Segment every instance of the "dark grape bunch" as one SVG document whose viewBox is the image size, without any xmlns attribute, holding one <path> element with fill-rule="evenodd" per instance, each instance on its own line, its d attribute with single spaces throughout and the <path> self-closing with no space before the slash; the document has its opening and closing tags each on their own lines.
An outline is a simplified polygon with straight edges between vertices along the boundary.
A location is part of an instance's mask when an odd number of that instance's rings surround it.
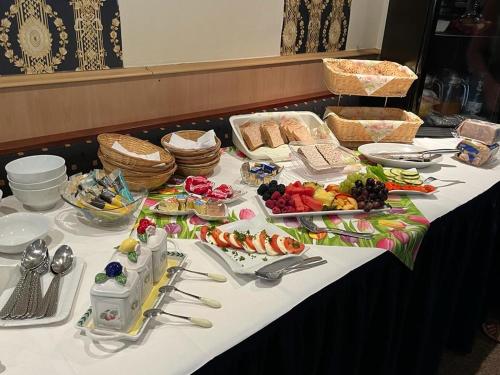
<svg viewBox="0 0 500 375">
<path fill-rule="evenodd" d="M 358 208 L 368 212 L 372 209 L 379 209 L 384 207 L 384 204 L 388 197 L 388 191 L 384 184 L 380 181 L 376 181 L 372 178 L 367 178 L 365 186 L 361 180 L 355 181 L 355 186 L 351 190 L 351 194 L 356 200 L 358 204 Z"/>
</svg>

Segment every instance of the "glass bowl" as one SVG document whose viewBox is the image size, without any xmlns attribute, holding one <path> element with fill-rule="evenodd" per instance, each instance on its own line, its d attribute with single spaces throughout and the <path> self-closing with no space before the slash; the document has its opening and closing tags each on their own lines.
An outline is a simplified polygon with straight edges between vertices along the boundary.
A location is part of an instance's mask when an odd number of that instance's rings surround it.
<svg viewBox="0 0 500 375">
<path fill-rule="evenodd" d="M 241 174 L 242 182 L 248 185 L 255 187 L 259 187 L 261 184 L 268 183 L 273 180 L 278 180 L 279 176 L 283 169 L 283 167 L 271 162 L 267 162 L 263 161 L 264 162 L 244 162 L 242 165 L 240 170 Z M 265 164 L 273 166 L 276 170 L 276 174 L 272 175 L 273 174 L 266 174 L 265 176 L 261 176 L 255 173 L 251 173 L 249 170 L 259 164 Z"/>
<path fill-rule="evenodd" d="M 142 189 L 137 192 L 131 192 L 134 199 L 131 203 L 126 206 L 110 210 L 101 210 L 96 208 L 82 207 L 77 203 L 72 195 L 67 192 L 67 188 L 70 182 L 68 181 L 63 184 L 60 189 L 61 196 L 64 201 L 79 211 L 89 221 L 94 224 L 101 225 L 109 225 L 122 224 L 130 219 L 142 204 L 148 193 L 147 189 Z"/>
</svg>

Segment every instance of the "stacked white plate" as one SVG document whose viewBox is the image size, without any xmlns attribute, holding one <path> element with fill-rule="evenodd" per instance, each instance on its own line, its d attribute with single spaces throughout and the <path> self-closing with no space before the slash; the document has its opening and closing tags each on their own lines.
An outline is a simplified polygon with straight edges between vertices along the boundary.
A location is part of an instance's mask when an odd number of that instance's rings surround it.
<svg viewBox="0 0 500 375">
<path fill-rule="evenodd" d="M 66 172 L 65 160 L 59 156 L 51 155 L 35 155 L 17 159 L 7 164 L 5 168 L 10 187 L 15 197 L 26 206 L 31 209 L 36 211 L 47 210 L 55 206 L 60 199 L 59 187 L 68 179 Z"/>
</svg>

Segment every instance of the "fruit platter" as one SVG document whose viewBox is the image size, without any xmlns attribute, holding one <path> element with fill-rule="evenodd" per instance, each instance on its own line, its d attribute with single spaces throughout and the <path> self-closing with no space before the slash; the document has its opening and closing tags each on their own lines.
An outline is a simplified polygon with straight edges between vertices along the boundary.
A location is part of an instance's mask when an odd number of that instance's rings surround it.
<svg viewBox="0 0 500 375">
<path fill-rule="evenodd" d="M 304 244 L 291 237 L 284 231 L 278 227 L 262 219 L 256 219 L 251 221 L 247 220 L 243 220 L 230 223 L 216 227 L 202 226 L 200 232 L 199 239 L 202 244 L 213 251 L 221 257 L 235 273 L 244 274 L 254 274 L 255 271 L 264 266 L 287 258 L 300 256 L 305 253 L 308 249 Z"/>
<path fill-rule="evenodd" d="M 184 183 L 184 188 L 186 192 L 198 197 L 217 201 L 228 204 L 240 199 L 247 192 L 240 190 L 234 190 L 231 186 L 224 184 L 217 186 L 214 183 L 203 176 L 188 176 Z"/>
<path fill-rule="evenodd" d="M 373 177 L 368 173 L 354 173 L 347 176 L 346 180 L 339 185 L 335 184 L 322 185 L 315 182 L 304 182 L 296 181 L 286 186 L 274 180 L 267 184 L 262 184 L 257 191 L 258 195 L 257 199 L 266 214 L 270 217 L 318 216 L 332 214 L 348 214 L 373 211 L 387 210 L 386 201 L 388 197 L 388 191 L 383 182 Z"/>
</svg>

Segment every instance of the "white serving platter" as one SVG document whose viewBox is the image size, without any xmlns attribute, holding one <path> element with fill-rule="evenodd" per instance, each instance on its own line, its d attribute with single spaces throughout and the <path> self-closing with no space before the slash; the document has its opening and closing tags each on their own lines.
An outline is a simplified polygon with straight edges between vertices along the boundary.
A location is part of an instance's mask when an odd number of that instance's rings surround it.
<svg viewBox="0 0 500 375">
<path fill-rule="evenodd" d="M 225 251 L 220 247 L 201 241 L 199 241 L 204 247 L 214 252 L 221 257 L 234 273 L 239 274 L 249 274 L 253 275 L 257 270 L 265 266 L 288 258 L 299 257 L 306 253 L 310 248 L 306 245 L 304 249 L 300 254 L 294 254 L 271 256 L 264 254 L 258 254 L 256 253 L 250 254 L 244 251 L 239 251 L 232 249 Z M 265 229 L 269 236 L 276 234 L 287 237 L 291 237 L 288 233 L 276 226 L 266 221 L 262 218 L 257 218 L 250 220 L 242 220 L 222 225 L 217 227 L 221 230 L 230 233 L 236 231 L 244 232 L 248 231 L 254 235 Z"/>
<path fill-rule="evenodd" d="M 146 318 L 142 316 L 142 312 L 151 308 L 157 308 L 163 304 L 165 297 L 168 293 L 158 294 L 158 287 L 165 285 L 172 285 L 176 280 L 178 273 L 171 278 L 167 278 L 166 270 L 165 273 L 157 284 L 153 285 L 153 289 L 141 308 L 141 314 L 136 323 L 140 326 L 131 333 L 129 332 L 121 332 L 103 329 L 96 329 L 93 322 L 92 307 L 91 305 L 79 319 L 76 324 L 76 328 L 84 333 L 94 341 L 98 342 L 105 341 L 137 341 L 142 335 L 146 329 L 148 324 L 152 318 Z M 186 255 L 175 250 L 172 252 L 168 252 L 167 258 L 168 266 L 186 266 Z M 153 298 L 153 302 L 150 302 L 150 298 Z M 155 292 L 154 298 L 152 297 Z"/>
<path fill-rule="evenodd" d="M 393 194 L 397 194 L 401 195 L 404 194 L 409 195 L 426 196 L 430 196 L 437 192 L 437 189 L 431 192 L 423 192 L 411 190 L 392 190 L 388 191 L 389 196 L 390 195 Z"/>
<path fill-rule="evenodd" d="M 224 205 L 225 212 L 225 216 L 213 216 L 200 214 L 196 210 L 192 209 L 187 210 L 183 211 L 166 211 L 159 209 L 159 202 L 149 209 L 152 212 L 159 215 L 172 216 L 181 216 L 193 214 L 204 220 L 211 221 L 223 220 L 227 218 L 228 212 L 227 206 Z"/>
<path fill-rule="evenodd" d="M 46 325 L 66 320 L 70 314 L 86 264 L 82 257 L 75 257 L 71 270 L 61 278 L 60 282 L 59 297 L 59 302 L 55 316 L 38 319 L 34 318 L 21 320 L 0 320 L 0 327 L 12 327 L 33 326 Z M 2 283 L 0 283 L 0 306 L 4 306 L 14 289 L 21 276 L 21 274 L 19 266 L 2 266 L 1 272 L 4 272 L 3 267 L 10 268 L 10 275 L 9 279 L 2 289 Z M 46 292 L 53 276 L 49 271 L 41 277 L 41 283 L 43 295 Z"/>
<path fill-rule="evenodd" d="M 364 213 L 365 211 L 360 209 L 356 210 L 339 210 L 321 211 L 317 211 L 299 212 L 289 213 L 273 214 L 271 210 L 265 206 L 264 202 L 260 196 L 256 196 L 257 201 L 258 201 L 260 206 L 263 211 L 268 217 L 275 218 L 299 217 L 308 216 L 317 216 L 334 215 L 332 214 L 341 215 L 356 214 L 360 213 Z M 380 209 L 375 209 L 368 212 L 370 213 L 376 213 L 385 212 L 391 209 L 387 207 Z"/>
<path fill-rule="evenodd" d="M 253 151 L 249 150 L 243 138 L 239 127 L 247 122 L 261 122 L 267 120 L 276 120 L 279 124 L 281 117 L 295 118 L 299 120 L 309 127 L 312 135 L 319 132 L 323 133 L 327 135 L 326 139 L 322 139 L 322 142 L 328 141 L 332 141 L 338 144 L 338 141 L 328 127 L 315 113 L 306 111 L 286 111 L 284 112 L 268 112 L 249 114 L 230 116 L 230 122 L 232 129 L 232 136 L 233 144 L 250 159 L 257 160 L 287 161 L 291 158 L 289 146 L 287 144 L 274 148 L 267 147 L 263 146 Z"/>
<path fill-rule="evenodd" d="M 369 160 L 387 167 L 393 167 L 405 169 L 415 168 L 419 169 L 426 168 L 433 165 L 439 164 L 444 158 L 441 156 L 431 161 L 425 162 L 418 162 L 402 160 L 389 159 L 384 157 L 373 155 L 374 154 L 387 152 L 391 153 L 420 152 L 427 150 L 421 147 L 409 144 L 391 143 L 370 143 L 358 147 L 358 151 Z"/>
</svg>

